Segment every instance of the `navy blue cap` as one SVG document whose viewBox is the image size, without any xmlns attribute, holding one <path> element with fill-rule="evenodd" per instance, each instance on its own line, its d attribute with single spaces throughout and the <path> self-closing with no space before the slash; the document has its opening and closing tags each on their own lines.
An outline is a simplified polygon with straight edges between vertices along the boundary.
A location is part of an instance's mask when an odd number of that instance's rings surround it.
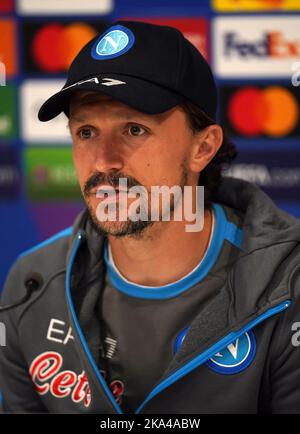
<svg viewBox="0 0 300 434">
<path fill-rule="evenodd" d="M 73 61 L 69 69 L 66 83 L 60 91 L 48 99 L 41 107 L 38 114 L 39 121 L 47 121 L 64 112 L 68 117 L 70 98 L 75 91 L 100 91 L 142 112 L 150 114 L 161 113 L 170 109 L 176 105 L 188 100 L 200 107 L 209 116 L 215 120 L 217 105 L 217 95 L 215 83 L 210 67 L 207 62 L 197 49 L 187 40 L 179 30 L 171 27 L 131 21 L 118 21 L 107 28 L 102 34 L 98 35 L 85 45 Z"/>
</svg>

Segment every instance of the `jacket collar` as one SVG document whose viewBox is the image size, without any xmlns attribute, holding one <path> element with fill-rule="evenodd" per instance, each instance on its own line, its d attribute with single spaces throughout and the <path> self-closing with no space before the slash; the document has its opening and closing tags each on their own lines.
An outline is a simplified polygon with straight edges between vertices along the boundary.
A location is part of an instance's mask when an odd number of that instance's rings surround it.
<svg viewBox="0 0 300 434">
<path fill-rule="evenodd" d="M 243 239 L 241 250 L 229 272 L 226 281 L 220 290 L 202 312 L 193 320 L 188 333 L 181 347 L 168 368 L 168 372 L 192 357 L 232 330 L 236 330 L 281 301 L 289 298 L 289 278 L 299 259 L 300 221 L 292 216 L 279 209 L 267 195 L 258 187 L 251 183 L 238 179 L 223 177 L 217 193 L 214 197 L 213 201 L 233 208 L 243 216 Z M 74 225 L 73 235 L 67 259 L 68 263 L 76 235 L 80 230 L 85 239 L 76 257 L 74 268 L 73 292 L 81 326 L 87 329 L 95 310 L 95 305 L 100 295 L 100 279 L 104 279 L 105 270 L 102 252 L 104 237 L 97 234 L 89 223 L 86 209 L 77 218 Z M 90 339 L 94 340 L 93 333 L 89 332 Z"/>
</svg>

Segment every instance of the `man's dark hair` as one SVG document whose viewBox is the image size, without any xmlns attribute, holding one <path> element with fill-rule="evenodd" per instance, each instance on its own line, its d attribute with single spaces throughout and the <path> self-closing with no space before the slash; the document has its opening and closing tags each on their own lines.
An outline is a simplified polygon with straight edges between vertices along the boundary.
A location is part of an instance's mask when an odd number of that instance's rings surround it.
<svg viewBox="0 0 300 434">
<path fill-rule="evenodd" d="M 222 170 L 225 169 L 238 154 L 235 146 L 229 139 L 222 126 L 223 134 L 223 140 L 222 144 L 214 157 L 200 174 L 199 178 L 198 185 L 204 186 L 204 193 L 205 207 L 209 202 L 214 195 L 220 183 Z M 187 116 L 188 121 L 193 132 L 198 132 L 217 122 L 212 119 L 201 109 L 190 101 L 186 101 L 179 105 L 184 111 Z"/>
</svg>

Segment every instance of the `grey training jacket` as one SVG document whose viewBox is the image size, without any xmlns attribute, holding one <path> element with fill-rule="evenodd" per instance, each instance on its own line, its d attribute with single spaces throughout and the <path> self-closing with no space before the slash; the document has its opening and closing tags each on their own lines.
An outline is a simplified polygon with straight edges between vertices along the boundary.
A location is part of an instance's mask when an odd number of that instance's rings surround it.
<svg viewBox="0 0 300 434">
<path fill-rule="evenodd" d="M 193 320 L 180 348 L 149 394 L 134 413 L 198 414 L 203 413 L 300 413 L 300 332 L 300 221 L 276 207 L 272 200 L 255 185 L 241 180 L 224 177 L 213 201 L 232 207 L 243 215 L 243 241 L 237 260 L 229 269 L 227 279 L 217 293 Z M 6 327 L 6 347 L 0 347 L 0 390 L 3 396 L 3 410 L 9 412 L 87 413 L 110 414 L 123 413 L 102 376 L 98 356 L 101 345 L 101 323 L 95 311 L 104 280 L 105 270 L 102 254 L 103 238 L 96 234 L 88 223 L 86 210 L 78 216 L 73 226 L 20 256 L 8 275 L 1 301 L 2 305 L 12 303 L 25 294 L 24 280 L 32 273 L 41 277 L 42 282 L 27 302 L 9 311 L 0 313 L 0 320 Z M 56 331 L 49 340 L 49 327 Z"/>
</svg>

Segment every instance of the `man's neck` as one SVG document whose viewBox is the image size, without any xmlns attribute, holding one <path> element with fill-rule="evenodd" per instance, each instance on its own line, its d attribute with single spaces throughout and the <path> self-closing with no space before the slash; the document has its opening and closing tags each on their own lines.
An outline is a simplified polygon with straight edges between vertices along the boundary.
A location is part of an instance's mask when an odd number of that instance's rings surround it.
<svg viewBox="0 0 300 434">
<path fill-rule="evenodd" d="M 147 229 L 144 236 L 140 239 L 135 239 L 131 237 L 117 238 L 112 236 L 108 236 L 112 255 L 115 264 L 120 273 L 128 280 L 137 284 L 149 286 L 162 286 L 176 281 L 183 277 L 195 268 L 204 256 L 208 246 L 212 229 L 212 212 L 210 208 L 206 208 L 204 215 L 204 225 L 202 231 L 194 232 L 186 232 L 186 221 L 158 222 Z"/>
</svg>

